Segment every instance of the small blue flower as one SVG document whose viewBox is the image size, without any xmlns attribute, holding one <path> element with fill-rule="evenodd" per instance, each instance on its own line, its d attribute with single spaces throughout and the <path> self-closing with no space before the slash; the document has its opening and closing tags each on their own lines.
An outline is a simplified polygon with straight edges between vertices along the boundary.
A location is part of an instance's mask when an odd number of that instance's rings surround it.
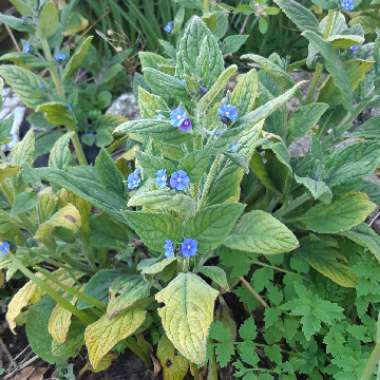
<svg viewBox="0 0 380 380">
<path fill-rule="evenodd" d="M 355 55 L 356 54 L 360 51 L 361 47 L 361 45 L 354 45 L 350 47 L 350 49 L 351 53 Z"/>
<path fill-rule="evenodd" d="M 4 242 L 0 242 L 0 258 L 3 257 L 4 257 L 9 253 L 10 249 L 10 244 L 6 241 L 2 241 Z"/>
<path fill-rule="evenodd" d="M 187 117 L 186 110 L 181 106 L 176 107 L 178 108 L 173 109 L 170 113 L 170 121 L 174 128 L 175 127 L 179 127 Z"/>
<path fill-rule="evenodd" d="M 352 12 L 354 10 L 355 6 L 355 1 L 353 0 L 341 0 L 341 6 L 344 11 L 348 12 Z"/>
<path fill-rule="evenodd" d="M 192 121 L 190 119 L 186 119 L 180 124 L 179 129 L 183 132 L 187 132 L 192 130 Z"/>
<path fill-rule="evenodd" d="M 163 188 L 167 185 L 167 181 L 168 177 L 167 178 L 167 173 L 166 169 L 161 169 L 156 172 L 155 181 L 156 185 L 161 188 Z"/>
<path fill-rule="evenodd" d="M 174 27 L 174 23 L 173 21 L 169 21 L 164 27 L 163 29 L 166 33 L 170 33 L 172 32 Z"/>
<path fill-rule="evenodd" d="M 239 151 L 240 145 L 239 141 L 237 141 L 232 143 L 228 146 L 227 152 L 230 153 L 237 153 L 238 149 Z"/>
<path fill-rule="evenodd" d="M 29 42 L 25 42 L 23 43 L 22 52 L 26 54 L 31 54 L 33 49 L 32 48 L 32 47 Z"/>
<path fill-rule="evenodd" d="M 173 242 L 170 240 L 165 240 L 164 247 L 164 253 L 165 257 L 169 258 L 174 256 L 174 250 L 175 250 Z"/>
<path fill-rule="evenodd" d="M 205 95 L 208 91 L 207 87 L 203 86 L 202 85 L 199 89 L 199 92 L 201 96 Z"/>
<path fill-rule="evenodd" d="M 218 110 L 218 114 L 222 120 L 224 122 L 227 124 L 231 122 L 235 122 L 237 120 L 238 116 L 237 108 L 235 106 L 228 104 L 225 103 L 220 106 Z"/>
<path fill-rule="evenodd" d="M 130 174 L 129 175 L 127 180 L 128 184 L 128 188 L 129 190 L 133 190 L 137 188 L 140 185 L 141 181 L 141 175 L 140 177 L 141 172 L 140 169 L 136 169 Z"/>
<path fill-rule="evenodd" d="M 196 255 L 198 246 L 198 242 L 195 240 L 190 238 L 186 238 L 182 241 L 181 245 L 180 250 L 183 257 L 191 257 Z"/>
<path fill-rule="evenodd" d="M 189 186 L 190 182 L 190 180 L 187 174 L 184 170 L 179 170 L 174 172 L 171 176 L 170 181 L 170 187 L 174 189 L 179 191 L 183 191 Z"/>
<path fill-rule="evenodd" d="M 58 52 L 54 54 L 54 58 L 58 63 L 62 63 L 66 61 L 67 57 L 66 53 L 62 52 Z"/>
</svg>

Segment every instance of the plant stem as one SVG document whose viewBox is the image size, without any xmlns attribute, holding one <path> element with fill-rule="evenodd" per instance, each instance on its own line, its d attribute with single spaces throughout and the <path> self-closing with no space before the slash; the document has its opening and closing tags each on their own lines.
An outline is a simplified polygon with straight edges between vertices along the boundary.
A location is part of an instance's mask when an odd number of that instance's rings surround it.
<svg viewBox="0 0 380 380">
<path fill-rule="evenodd" d="M 74 148 L 78 161 L 80 165 L 87 165 L 88 163 L 81 144 L 77 133 L 75 130 L 74 133 L 72 137 L 72 140 Z"/>
<path fill-rule="evenodd" d="M 260 266 L 269 268 L 275 270 L 279 272 L 286 273 L 295 273 L 290 271 L 289 271 L 276 266 L 274 266 L 264 263 L 260 261 L 254 261 L 253 264 Z"/>
<path fill-rule="evenodd" d="M 369 358 L 365 368 L 360 379 L 361 380 L 370 380 L 375 371 L 376 365 L 378 365 L 378 364 L 380 360 L 380 343 L 379 341 L 376 345 Z"/>
<path fill-rule="evenodd" d="M 311 197 L 310 197 L 309 193 L 305 192 L 300 196 L 291 201 L 290 203 L 288 202 L 275 212 L 274 211 L 274 215 L 276 218 L 280 218 L 299 207 L 309 200 L 310 200 Z"/>
<path fill-rule="evenodd" d="M 241 275 L 240 280 L 243 285 L 258 301 L 264 308 L 270 307 L 269 306 L 263 298 L 256 292 L 248 281 L 242 276 Z"/>
<path fill-rule="evenodd" d="M 314 72 L 312 80 L 305 99 L 305 103 L 310 103 L 313 101 L 315 92 L 316 92 L 320 79 L 324 69 L 324 65 L 322 63 L 318 63 L 316 66 L 315 72 Z M 333 27 L 336 13 L 334 10 L 330 10 L 329 9 L 327 18 L 326 27 L 324 31 L 323 36 L 324 39 L 328 38 L 330 34 Z"/>
<path fill-rule="evenodd" d="M 43 280 L 36 276 L 36 275 L 23 265 L 21 261 L 16 258 L 13 254 L 9 252 L 9 254 L 13 260 L 16 264 L 18 269 L 28 278 L 38 286 L 45 292 L 55 301 L 62 306 L 62 307 L 70 312 L 80 320 L 83 324 L 87 325 L 93 322 L 91 318 L 84 312 L 78 309 L 67 300 L 60 295 L 57 291 L 52 288 Z"/>
</svg>

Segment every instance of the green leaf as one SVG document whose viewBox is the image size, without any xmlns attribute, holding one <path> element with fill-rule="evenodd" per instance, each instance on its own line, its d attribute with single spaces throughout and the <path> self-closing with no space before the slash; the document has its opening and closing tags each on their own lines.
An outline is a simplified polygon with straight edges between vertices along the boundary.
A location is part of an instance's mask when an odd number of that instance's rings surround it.
<svg viewBox="0 0 380 380">
<path fill-rule="evenodd" d="M 181 228 L 181 220 L 173 215 L 161 213 L 143 212 L 138 212 L 126 211 L 125 214 L 126 219 L 129 225 L 137 234 L 147 247 L 157 252 L 162 252 L 165 240 L 169 239 L 178 242 L 182 239 Z"/>
<path fill-rule="evenodd" d="M 0 13 L 0 22 L 3 23 L 13 29 L 17 31 L 22 32 L 33 33 L 33 28 L 30 24 L 25 22 L 21 19 L 13 16 L 2 13 Z"/>
<path fill-rule="evenodd" d="M 177 260 L 176 259 L 175 257 L 170 257 L 162 259 L 151 258 L 142 260 L 138 265 L 136 269 L 140 270 L 142 274 L 147 275 L 153 275 L 157 274 L 161 272 L 167 267 Z"/>
<path fill-rule="evenodd" d="M 312 12 L 297 1 L 293 0 L 274 0 L 274 1 L 301 31 L 312 31 L 319 34 L 319 23 L 317 19 Z"/>
<path fill-rule="evenodd" d="M 49 167 L 65 170 L 69 167 L 72 157 L 71 152 L 69 148 L 69 144 L 72 137 L 72 132 L 68 132 L 60 137 L 55 143 L 50 153 L 49 158 Z"/>
<path fill-rule="evenodd" d="M 33 191 L 28 191 L 30 190 L 23 192 L 16 195 L 11 211 L 12 216 L 16 216 L 23 213 L 27 212 L 35 208 L 37 204 L 37 194 Z"/>
<path fill-rule="evenodd" d="M 105 315 L 95 322 L 85 328 L 85 340 L 89 356 L 90 363 L 95 370 L 102 367 L 102 361 L 117 343 L 127 338 L 131 335 L 141 326 L 145 319 L 146 311 L 139 309 L 132 309 L 114 318 L 110 319 Z"/>
<path fill-rule="evenodd" d="M 0 74 L 4 79 L 5 81 L 20 98 L 24 104 L 28 107 L 34 108 L 48 100 L 48 93 L 46 84 L 40 77 L 29 70 L 12 65 L 0 65 Z"/>
<path fill-rule="evenodd" d="M 353 288 L 357 285 L 357 281 L 356 277 L 347 264 L 342 259 L 337 248 L 328 242 L 313 237 L 301 240 L 301 246 L 298 252 L 297 252 L 310 266 L 342 287 Z"/>
<path fill-rule="evenodd" d="M 50 102 L 39 105 L 36 109 L 36 112 L 42 112 L 49 123 L 54 126 L 58 126 L 63 125 L 70 129 L 74 129 L 76 124 L 76 120 L 74 115 L 72 111 L 68 107 L 66 104 L 59 102 Z"/>
<path fill-rule="evenodd" d="M 158 116 L 158 115 L 167 113 L 169 111 L 169 107 L 163 98 L 159 96 L 150 93 L 140 86 L 138 89 L 138 101 L 140 113 L 143 118 L 153 118 Z"/>
<path fill-rule="evenodd" d="M 86 38 L 76 50 L 67 63 L 65 67 L 63 75 L 65 80 L 66 79 L 75 73 L 82 65 L 90 50 L 93 37 L 91 36 L 90 36 Z"/>
<path fill-rule="evenodd" d="M 122 174 L 115 164 L 111 156 L 103 149 L 99 154 L 96 159 L 95 163 L 95 167 L 97 175 L 105 189 L 117 194 L 123 196 L 124 192 L 124 187 L 123 178 Z"/>
<path fill-rule="evenodd" d="M 229 287 L 226 274 L 225 272 L 222 268 L 215 266 L 202 266 L 199 268 L 199 272 L 205 276 L 209 278 L 223 289 L 227 291 L 229 290 Z"/>
<path fill-rule="evenodd" d="M 296 175 L 295 174 L 294 178 L 297 183 L 302 185 L 307 189 L 308 189 L 314 199 L 316 200 L 320 199 L 323 203 L 330 203 L 331 200 L 333 195 L 331 190 L 325 182 L 312 179 L 313 178 L 305 177 L 300 177 Z"/>
<path fill-rule="evenodd" d="M 37 28 L 40 38 L 46 39 L 50 37 L 55 34 L 59 27 L 59 12 L 57 7 L 53 0 L 49 0 L 43 6 L 39 15 L 38 22 L 38 28 Z"/>
<path fill-rule="evenodd" d="M 347 193 L 341 196 L 334 198 L 330 204 L 326 205 L 321 203 L 316 205 L 304 213 L 299 219 L 307 229 L 321 233 L 338 233 L 349 230 L 353 227 L 362 223 L 375 209 L 376 205 L 372 203 L 364 193 Z"/>
<path fill-rule="evenodd" d="M 206 87 L 210 87 L 224 70 L 224 62 L 222 53 L 219 47 L 218 41 L 205 24 L 198 16 L 193 16 L 188 23 L 180 40 L 177 48 L 176 75 L 182 78 L 186 76 L 190 77 L 198 74 Z"/>
<path fill-rule="evenodd" d="M 104 269 L 99 271 L 91 277 L 89 281 L 85 285 L 83 291 L 86 294 L 93 297 L 106 304 L 108 303 L 109 294 L 109 290 L 112 284 L 117 278 L 121 278 L 124 276 L 121 271 L 112 269 Z M 84 310 L 90 308 L 92 306 L 81 300 L 79 300 L 77 304 L 77 309 Z"/>
<path fill-rule="evenodd" d="M 315 127 L 322 116 L 325 113 L 329 107 L 329 105 L 324 103 L 311 103 L 303 106 L 294 113 L 291 117 L 289 121 L 288 130 L 288 141 L 289 143 L 303 136 L 309 132 Z"/>
<path fill-rule="evenodd" d="M 150 68 L 145 68 L 143 71 L 144 75 L 144 79 L 154 93 L 160 96 L 172 98 L 185 98 L 187 95 L 186 83 L 178 78 L 168 74 L 162 72 L 156 69 Z"/>
<path fill-rule="evenodd" d="M 302 33 L 310 42 L 313 47 L 321 54 L 324 59 L 326 69 L 331 75 L 334 79 L 335 83 L 337 87 L 340 91 L 343 99 L 345 108 L 349 110 L 352 105 L 353 95 L 351 85 L 348 77 L 347 72 L 339 56 L 332 46 L 327 42 L 326 42 L 317 34 L 310 31 L 306 31 Z"/>
<path fill-rule="evenodd" d="M 205 364 L 206 358 L 207 341 L 210 326 L 213 320 L 214 307 L 214 303 L 218 293 L 199 277 L 192 273 L 180 273 L 177 277 L 168 284 L 166 288 L 157 293 L 155 297 L 157 301 L 166 304 L 158 310 L 164 330 L 167 336 L 176 349 L 187 359 L 191 362 L 200 366 Z"/>
<path fill-rule="evenodd" d="M 370 118 L 362 124 L 357 129 L 352 132 L 352 135 L 368 139 L 379 139 L 380 135 L 380 128 L 378 127 L 380 124 L 380 116 L 376 117 L 372 117 Z"/>
<path fill-rule="evenodd" d="M 137 302 L 149 297 L 151 285 L 148 282 L 144 281 L 142 277 L 138 276 L 131 276 L 125 275 L 125 276 L 116 278 L 112 283 L 109 289 L 109 302 L 107 306 L 107 315 L 110 319 L 114 317 L 136 305 Z"/>
<path fill-rule="evenodd" d="M 257 210 L 245 214 L 231 235 L 224 244 L 230 248 L 256 253 L 268 255 L 283 253 L 291 251 L 298 247 L 298 243 L 297 239 L 294 235 L 285 225 L 269 214 L 263 211 Z"/>
<path fill-rule="evenodd" d="M 259 82 L 257 73 L 254 68 L 247 73 L 239 76 L 237 83 L 231 95 L 230 103 L 238 108 L 238 116 L 243 116 L 248 112 L 252 111 L 258 94 L 258 86 Z"/>
<path fill-rule="evenodd" d="M 145 152 L 139 151 L 136 156 L 138 166 L 142 168 L 144 172 L 144 174 L 150 177 L 154 177 L 157 171 L 161 169 L 166 169 L 170 173 L 176 170 L 176 165 L 171 161 L 164 158 L 158 156 L 154 156 Z"/>
<path fill-rule="evenodd" d="M 46 60 L 40 57 L 37 57 L 33 55 L 21 52 L 15 51 L 17 52 L 9 52 L 5 54 L 0 57 L 0 61 L 9 62 L 11 62 L 16 65 L 19 66 L 25 67 L 27 69 L 42 69 L 47 66 L 46 65 Z"/>
<path fill-rule="evenodd" d="M 157 351 L 156 355 L 160 363 L 163 370 L 163 380 L 183 380 L 185 377 L 189 369 L 189 363 L 183 356 L 179 354 L 166 336 L 162 336 L 158 343 L 157 347 Z"/>
<path fill-rule="evenodd" d="M 29 17 L 33 16 L 33 9 L 26 1 L 20 0 L 10 0 L 10 2 L 15 8 L 22 16 L 29 16 Z"/>
<path fill-rule="evenodd" d="M 207 171 L 207 169 L 210 164 L 211 158 L 213 157 L 212 153 L 207 150 L 195 150 L 192 152 L 187 154 L 183 157 L 179 163 L 178 168 L 185 170 L 190 178 L 191 183 L 197 183 Z"/>
<path fill-rule="evenodd" d="M 239 217 L 245 208 L 245 205 L 239 204 L 221 204 L 219 205 L 210 206 L 201 210 L 192 218 L 188 221 L 184 227 L 184 233 L 186 237 L 190 237 L 198 241 L 200 252 L 208 252 L 214 249 L 223 243 L 230 233 Z"/>
<path fill-rule="evenodd" d="M 247 341 L 251 341 L 256 339 L 257 335 L 257 328 L 255 322 L 251 316 L 250 318 L 246 319 L 239 329 L 239 334 L 242 339 Z"/>
<path fill-rule="evenodd" d="M 235 53 L 244 45 L 247 40 L 249 36 L 250 35 L 231 35 L 227 37 L 226 37 L 223 42 L 223 53 L 226 54 L 231 54 Z"/>
<path fill-rule="evenodd" d="M 378 234 L 370 227 L 367 224 L 363 223 L 351 230 L 341 233 L 341 235 L 349 239 L 359 245 L 363 247 L 368 249 L 376 258 L 380 264 L 380 238 Z"/>
<path fill-rule="evenodd" d="M 22 166 L 26 164 L 32 164 L 34 160 L 35 148 L 35 137 L 34 132 L 32 127 L 20 142 L 18 142 L 16 146 L 12 149 L 12 151 L 10 155 L 10 159 L 11 163 L 18 166 Z"/>
</svg>

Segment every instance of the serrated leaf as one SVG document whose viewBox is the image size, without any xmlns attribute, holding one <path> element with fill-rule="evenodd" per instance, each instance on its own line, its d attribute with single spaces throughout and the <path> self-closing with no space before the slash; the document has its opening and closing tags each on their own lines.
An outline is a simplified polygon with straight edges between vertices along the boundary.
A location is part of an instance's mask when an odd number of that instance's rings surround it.
<svg viewBox="0 0 380 380">
<path fill-rule="evenodd" d="M 12 149 L 12 151 L 10 155 L 10 159 L 11 163 L 18 166 L 22 166 L 26 164 L 32 164 L 34 160 L 35 148 L 35 137 L 33 129 L 31 128 L 20 142 L 18 142 L 16 146 Z"/>
<path fill-rule="evenodd" d="M 139 309 L 133 309 L 127 311 L 121 315 L 111 319 L 104 315 L 98 320 L 90 325 L 87 326 L 85 330 L 85 342 L 88 350 L 90 362 L 95 370 L 101 364 L 102 360 L 113 348 L 117 343 L 125 339 L 131 335 L 141 326 L 145 319 L 146 311 Z"/>
<path fill-rule="evenodd" d="M 151 285 L 148 282 L 144 281 L 142 277 L 138 276 L 127 276 L 118 278 L 112 282 L 111 286 L 109 289 L 109 301 L 107 307 L 107 315 L 110 319 L 129 309 L 135 305 L 139 301 L 145 298 L 149 297 Z"/>
<path fill-rule="evenodd" d="M 70 129 L 74 129 L 76 124 L 76 120 L 74 115 L 72 111 L 68 107 L 66 104 L 59 102 L 50 102 L 39 105 L 36 109 L 36 112 L 42 112 L 50 124 L 54 126 L 58 126 L 63 125 Z"/>
<path fill-rule="evenodd" d="M 40 77 L 29 70 L 12 65 L 0 65 L 0 76 L 3 77 L 5 81 L 20 98 L 25 105 L 29 107 L 34 108 L 48 100 L 46 88 L 47 88 L 46 84 Z"/>
<path fill-rule="evenodd" d="M 181 38 L 177 49 L 176 72 L 176 76 L 183 78 L 186 76 L 192 76 L 197 73 L 199 74 L 199 66 L 204 67 L 201 73 L 201 79 L 205 86 L 209 87 L 218 77 L 222 72 L 224 68 L 224 62 L 222 53 L 219 47 L 218 42 L 215 37 L 207 27 L 203 21 L 197 16 L 193 16 L 188 23 Z M 202 50 L 207 49 L 208 54 L 201 54 Z M 200 62 L 199 57 L 203 57 Z"/>
<path fill-rule="evenodd" d="M 56 304 L 51 313 L 48 323 L 48 330 L 53 340 L 59 343 L 64 343 L 66 340 L 70 329 L 71 323 L 72 313 L 66 309 L 61 306 L 60 304 Z"/>
<path fill-rule="evenodd" d="M 114 193 L 119 194 L 123 197 L 124 191 L 124 187 L 123 178 L 122 174 L 112 159 L 112 158 L 105 150 L 101 150 L 96 159 L 95 163 L 95 167 L 97 175 L 103 185 L 105 189 L 109 190 Z"/>
<path fill-rule="evenodd" d="M 81 225 L 81 216 L 79 212 L 76 207 L 71 204 L 69 204 L 59 210 L 48 220 L 44 223 L 40 224 L 33 238 L 40 241 L 51 238 L 52 233 L 55 228 L 60 227 L 68 230 L 74 233 L 78 231 Z"/>
<path fill-rule="evenodd" d="M 315 127 L 322 116 L 327 110 L 329 107 L 329 105 L 324 103 L 311 103 L 303 106 L 292 115 L 289 120 L 288 131 L 288 141 L 289 143 L 303 136 L 308 133 L 311 129 Z"/>
<path fill-rule="evenodd" d="M 130 227 L 135 230 L 135 231 L 146 246 L 157 252 L 162 252 L 165 240 L 169 239 L 175 241 L 180 241 L 182 237 L 181 230 L 181 226 L 182 224 L 178 217 L 169 214 L 148 212 L 137 212 L 127 211 L 125 214 L 126 219 Z"/>
<path fill-rule="evenodd" d="M 55 143 L 52 148 L 50 152 L 49 159 L 49 167 L 65 170 L 70 164 L 72 157 L 69 147 L 70 141 L 73 135 L 72 132 L 68 132 L 60 137 Z"/>
<path fill-rule="evenodd" d="M 157 95 L 152 94 L 140 86 L 138 89 L 138 101 L 140 113 L 143 118 L 154 118 L 160 114 L 164 114 L 168 112 L 169 108 L 167 104 L 163 98 Z"/>
<path fill-rule="evenodd" d="M 339 260 L 339 251 L 322 240 L 308 238 L 301 241 L 301 246 L 298 253 L 310 266 L 342 287 L 353 288 L 357 285 L 357 280 L 355 275 L 345 261 Z"/>
<path fill-rule="evenodd" d="M 91 36 L 90 36 L 86 38 L 76 50 L 67 63 L 65 67 L 63 75 L 65 80 L 66 79 L 76 72 L 76 70 L 81 67 L 91 47 L 91 45 L 93 37 Z"/>
<path fill-rule="evenodd" d="M 242 339 L 248 341 L 252 341 L 256 339 L 257 333 L 257 328 L 255 322 L 251 316 L 250 318 L 246 319 L 239 329 L 239 334 Z"/>
<path fill-rule="evenodd" d="M 226 274 L 224 270 L 222 268 L 215 266 L 202 266 L 199 268 L 199 272 L 210 279 L 222 288 L 227 291 L 229 290 L 229 287 Z"/>
<path fill-rule="evenodd" d="M 162 336 L 158 343 L 157 348 L 157 356 L 163 369 L 163 380 L 183 380 L 187 373 L 189 369 L 189 362 L 181 355 L 177 353 L 175 348 L 170 341 L 166 336 Z"/>
<path fill-rule="evenodd" d="M 273 0 L 284 12 L 298 28 L 302 31 L 309 30 L 319 34 L 319 23 L 317 19 L 311 11 L 298 2 L 294 0 Z"/>
<path fill-rule="evenodd" d="M 233 228 L 237 220 L 243 211 L 245 206 L 241 204 L 222 204 L 218 205 L 210 206 L 201 210 L 192 218 L 187 222 L 184 228 L 186 237 L 190 237 L 198 241 L 200 252 L 207 252 L 221 245 L 228 236 Z"/>
<path fill-rule="evenodd" d="M 310 42 L 315 49 L 323 56 L 326 68 L 333 78 L 337 87 L 340 91 L 342 97 L 343 99 L 344 105 L 348 110 L 352 105 L 353 95 L 351 85 L 348 77 L 347 72 L 340 58 L 337 53 L 334 49 L 329 43 L 324 41 L 319 35 L 311 31 L 306 31 L 302 33 Z"/>
<path fill-rule="evenodd" d="M 157 301 L 166 304 L 158 310 L 164 330 L 167 336 L 176 349 L 187 359 L 191 362 L 197 365 L 203 365 L 206 361 L 207 340 L 210 326 L 213 320 L 214 304 L 218 292 L 212 288 L 198 276 L 192 273 L 180 273 L 177 277 L 168 284 L 166 288 L 157 293 L 155 297 Z"/>
<path fill-rule="evenodd" d="M 59 10 L 53 0 L 48 0 L 43 6 L 40 12 L 38 20 L 38 25 L 37 29 L 40 37 L 46 39 L 50 37 L 55 34 L 59 27 Z"/>
<path fill-rule="evenodd" d="M 227 247 L 255 253 L 269 255 L 283 253 L 291 251 L 298 247 L 298 240 L 288 228 L 274 217 L 264 211 L 256 210 L 245 214 L 229 238 L 224 243 Z"/>
<path fill-rule="evenodd" d="M 7 310 L 5 317 L 9 327 L 14 334 L 15 331 L 17 318 L 25 308 L 39 301 L 42 295 L 42 291 L 40 289 L 36 284 L 31 281 L 29 281 L 15 293 L 8 305 Z"/>
<path fill-rule="evenodd" d="M 355 193 L 347 193 L 334 199 L 330 204 L 326 205 L 321 203 L 316 205 L 304 213 L 300 220 L 304 224 L 306 228 L 315 232 L 324 233 L 338 233 L 346 231 L 357 225 L 361 224 L 375 209 L 376 205 L 369 201 L 367 196 L 363 193 L 353 192 Z"/>
<path fill-rule="evenodd" d="M 249 112 L 253 109 L 258 93 L 258 86 L 259 82 L 257 73 L 254 68 L 247 73 L 239 76 L 237 83 L 233 91 L 232 91 L 230 103 L 238 108 L 238 115 L 242 116 Z"/>
</svg>

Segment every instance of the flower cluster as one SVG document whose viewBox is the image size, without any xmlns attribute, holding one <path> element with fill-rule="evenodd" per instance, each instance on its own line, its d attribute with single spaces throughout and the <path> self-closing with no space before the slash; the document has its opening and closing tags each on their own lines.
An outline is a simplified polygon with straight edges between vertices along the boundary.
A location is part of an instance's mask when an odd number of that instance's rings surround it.
<svg viewBox="0 0 380 380">
<path fill-rule="evenodd" d="M 180 253 L 182 257 L 192 257 L 196 255 L 198 247 L 198 241 L 190 238 L 186 238 L 181 242 L 180 247 Z M 173 257 L 175 254 L 175 244 L 170 240 L 165 240 L 164 247 L 164 254 L 166 258 Z"/>
<path fill-rule="evenodd" d="M 186 110 L 181 106 L 176 107 L 178 108 L 173 109 L 170 113 L 170 121 L 173 127 L 178 128 L 179 128 L 179 130 L 183 132 L 187 132 L 192 130 L 192 122 L 188 116 Z"/>
<path fill-rule="evenodd" d="M 344 11 L 348 12 L 352 12 L 354 10 L 355 6 L 355 1 L 353 0 L 341 0 L 341 6 Z"/>
<path fill-rule="evenodd" d="M 5 257 L 10 251 L 10 244 L 6 241 L 2 241 L 4 242 L 0 242 L 0 258 Z"/>
</svg>

